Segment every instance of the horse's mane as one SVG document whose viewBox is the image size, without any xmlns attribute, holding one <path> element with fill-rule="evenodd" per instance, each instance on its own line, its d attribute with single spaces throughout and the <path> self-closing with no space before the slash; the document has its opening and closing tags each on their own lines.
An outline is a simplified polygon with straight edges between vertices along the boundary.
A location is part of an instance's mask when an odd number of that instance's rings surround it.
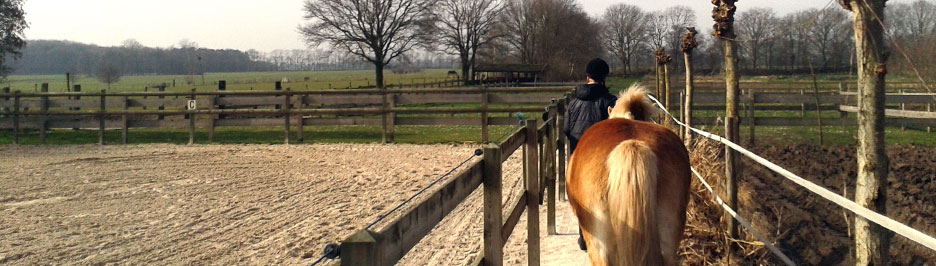
<svg viewBox="0 0 936 266">
<path fill-rule="evenodd" d="M 647 96 L 647 90 L 638 83 L 635 83 L 627 89 L 620 92 L 618 99 L 608 118 L 624 118 L 643 121 L 650 121 L 650 118 L 657 113 L 657 109 L 652 104 Z"/>
</svg>

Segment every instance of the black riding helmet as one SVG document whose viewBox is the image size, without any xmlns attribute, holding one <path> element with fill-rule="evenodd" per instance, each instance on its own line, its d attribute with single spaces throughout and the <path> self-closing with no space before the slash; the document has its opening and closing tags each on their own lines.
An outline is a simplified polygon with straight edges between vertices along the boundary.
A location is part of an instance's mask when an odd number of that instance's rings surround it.
<svg viewBox="0 0 936 266">
<path fill-rule="evenodd" d="M 585 71 L 586 75 L 590 78 L 598 82 L 604 82 L 610 71 L 609 66 L 605 61 L 599 58 L 595 58 L 590 61 L 587 65 Z"/>
</svg>

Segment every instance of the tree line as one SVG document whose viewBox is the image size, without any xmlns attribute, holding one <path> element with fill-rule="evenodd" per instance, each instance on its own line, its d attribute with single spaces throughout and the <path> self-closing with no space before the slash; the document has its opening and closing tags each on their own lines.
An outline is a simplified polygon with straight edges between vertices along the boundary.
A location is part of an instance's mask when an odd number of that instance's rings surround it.
<svg viewBox="0 0 936 266">
<path fill-rule="evenodd" d="M 680 39 L 686 28 L 698 26 L 693 10 L 685 6 L 675 6 L 657 11 L 647 11 L 636 6 L 621 3 L 610 6 L 598 17 L 590 17 L 576 0 L 306 0 L 305 11 L 309 23 L 300 27 L 300 31 L 312 47 L 308 49 L 278 50 L 268 52 L 206 49 L 187 39 L 170 48 L 151 48 L 131 39 L 116 47 L 103 47 L 64 41 L 33 40 L 12 55 L 20 59 L 5 63 L 18 74 L 51 74 L 74 73 L 94 76 L 109 67 L 130 75 L 160 74 L 197 75 L 208 72 L 280 71 L 366 69 L 406 66 L 449 68 L 454 66 L 461 69 L 466 82 L 473 77 L 473 69 L 479 63 L 519 63 L 548 65 L 543 78 L 550 80 L 578 80 L 588 59 L 605 56 L 619 74 L 629 75 L 650 72 L 655 65 L 653 51 L 663 49 L 670 55 L 679 54 Z M 820 72 L 851 72 L 855 60 L 850 13 L 839 8 L 804 9 L 782 15 L 769 8 L 754 8 L 739 10 L 736 21 L 741 72 L 757 74 L 808 73 L 811 67 Z M 936 4 L 929 0 L 918 0 L 914 2 L 892 3 L 886 12 L 887 30 L 903 50 L 924 62 L 935 59 Z M 702 32 L 694 62 L 698 72 L 711 75 L 721 71 L 721 47 L 708 29 Z M 892 69 L 899 74 L 910 74 L 917 70 L 926 73 L 936 72 L 934 68 L 920 64 L 911 67 L 903 58 L 891 57 Z M 682 70 L 682 56 L 673 56 L 672 69 Z"/>
<path fill-rule="evenodd" d="M 855 58 L 851 12 L 831 6 L 820 9 L 815 8 L 796 11 L 781 15 L 769 8 L 754 8 L 739 10 L 734 20 L 739 50 L 738 57 L 740 70 L 748 74 L 784 74 L 809 73 L 811 68 L 821 72 L 854 72 Z M 624 4 L 617 4 L 608 8 L 600 18 L 602 38 L 608 53 L 616 59 L 620 73 L 626 73 L 653 68 L 653 51 L 663 48 L 667 54 L 675 55 L 679 53 L 680 37 L 685 31 L 685 27 L 694 26 L 695 17 L 687 7 L 676 6 L 660 11 L 645 11 L 636 6 Z M 902 49 L 913 54 L 917 62 L 929 62 L 936 58 L 936 37 L 936 4 L 929 0 L 918 0 L 913 2 L 906 2 L 889 4 L 884 17 L 888 33 Z M 720 71 L 722 51 L 717 39 L 712 36 L 712 29 L 708 29 L 700 40 L 700 46 L 695 61 L 701 71 L 710 74 Z M 904 58 L 892 57 L 890 61 L 896 74 L 915 75 L 908 61 Z M 674 56 L 673 66 L 680 68 L 684 65 L 680 56 Z M 916 64 L 918 68 L 930 74 L 934 69 L 922 64 Z M 888 40 L 884 46 L 894 46 Z"/>
<path fill-rule="evenodd" d="M 104 47 L 66 41 L 38 40 L 30 40 L 22 51 L 22 57 L 11 64 L 17 74 L 54 74 L 73 73 L 93 76 L 109 67 L 117 69 L 122 75 L 141 75 L 152 74 L 175 75 L 198 75 L 209 72 L 275 71 L 275 66 L 267 62 L 252 60 L 247 53 L 235 50 L 222 50 L 202 48 L 189 41 L 181 41 L 179 47 L 163 48 L 146 47 L 134 40 L 125 40 L 121 46 L 113 47 Z"/>
</svg>

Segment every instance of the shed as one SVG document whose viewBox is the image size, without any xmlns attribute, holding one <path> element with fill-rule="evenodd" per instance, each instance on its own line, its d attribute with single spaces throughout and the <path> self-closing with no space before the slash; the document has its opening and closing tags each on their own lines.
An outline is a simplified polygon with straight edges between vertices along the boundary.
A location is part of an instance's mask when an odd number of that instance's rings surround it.
<svg viewBox="0 0 936 266">
<path fill-rule="evenodd" d="M 474 70 L 476 80 L 480 79 L 486 82 L 533 82 L 537 80 L 538 75 L 544 72 L 547 66 L 544 64 L 479 64 Z"/>
</svg>

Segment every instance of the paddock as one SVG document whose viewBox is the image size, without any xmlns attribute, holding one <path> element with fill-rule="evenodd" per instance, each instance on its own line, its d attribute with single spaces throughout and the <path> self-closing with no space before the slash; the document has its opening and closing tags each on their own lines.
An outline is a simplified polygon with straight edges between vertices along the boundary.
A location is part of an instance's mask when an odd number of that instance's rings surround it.
<svg viewBox="0 0 936 266">
<path fill-rule="evenodd" d="M 307 264 L 319 256 L 326 243 L 337 242 L 368 224 L 472 155 L 478 145 L 384 145 L 372 144 L 246 145 L 205 145 L 185 146 L 156 144 L 120 146 L 0 146 L 0 233 L 0 264 L 27 265 L 64 263 L 293 265 Z M 467 264 L 479 251 L 481 235 L 481 194 L 479 189 L 437 227 L 443 231 L 430 234 L 401 261 L 401 265 L 447 264 Z M 519 178 L 521 165 L 518 158 L 511 158 L 504 166 L 504 191 L 517 188 L 513 178 Z"/>
</svg>

